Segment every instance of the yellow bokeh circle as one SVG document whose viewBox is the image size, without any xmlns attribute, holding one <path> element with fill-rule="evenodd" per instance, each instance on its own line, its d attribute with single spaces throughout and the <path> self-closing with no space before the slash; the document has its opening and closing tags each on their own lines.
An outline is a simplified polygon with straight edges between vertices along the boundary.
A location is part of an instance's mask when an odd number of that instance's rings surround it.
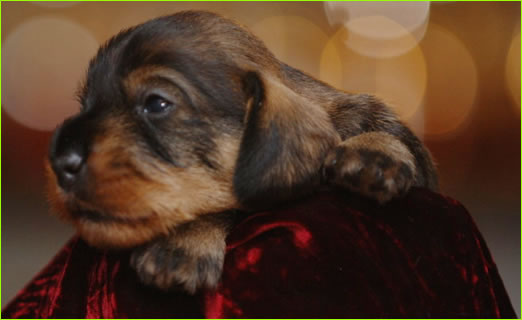
<svg viewBox="0 0 522 320">
<path fill-rule="evenodd" d="M 381 59 L 377 59 L 360 54 L 345 46 L 345 39 L 349 32 L 342 27 L 329 41 L 323 51 L 320 62 L 320 79 L 340 89 L 355 93 L 368 93 L 376 95 L 388 103 L 401 118 L 406 121 L 410 120 L 422 104 L 424 96 L 427 80 L 426 66 L 423 54 L 419 47 L 415 46 L 405 54 L 398 56 Z"/>
</svg>

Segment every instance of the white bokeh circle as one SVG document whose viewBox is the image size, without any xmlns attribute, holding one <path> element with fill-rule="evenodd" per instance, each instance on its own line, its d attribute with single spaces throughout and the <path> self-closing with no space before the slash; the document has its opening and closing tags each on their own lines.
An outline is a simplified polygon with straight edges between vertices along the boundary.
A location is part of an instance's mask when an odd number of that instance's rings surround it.
<svg viewBox="0 0 522 320">
<path fill-rule="evenodd" d="M 325 2 L 324 6 L 327 19 L 331 25 L 341 25 L 349 31 L 346 40 L 346 45 L 359 54 L 377 58 L 383 58 L 399 56 L 414 48 L 423 37 L 428 23 L 430 8 L 430 2 L 359 2 Z"/>
<path fill-rule="evenodd" d="M 8 35 L 2 45 L 2 83 L 2 107 L 8 115 L 18 122 L 33 129 L 46 131 L 51 130 L 65 118 L 78 111 L 78 104 L 75 100 L 75 92 L 78 88 L 78 84 L 83 77 L 89 61 L 96 51 L 99 44 L 95 37 L 87 30 L 81 26 L 69 20 L 55 17 L 38 17 L 30 20 L 20 25 Z"/>
</svg>

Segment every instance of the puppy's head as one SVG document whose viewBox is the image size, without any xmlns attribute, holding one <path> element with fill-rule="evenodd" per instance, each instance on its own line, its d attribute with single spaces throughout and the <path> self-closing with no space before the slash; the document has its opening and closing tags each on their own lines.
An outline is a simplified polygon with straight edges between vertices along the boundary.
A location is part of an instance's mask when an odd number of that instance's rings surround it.
<svg viewBox="0 0 522 320">
<path fill-rule="evenodd" d="M 231 21 L 207 12 L 183 12 L 171 16 L 159 18 L 120 33 L 103 46 L 90 64 L 86 79 L 79 94 L 82 110 L 59 126 L 53 137 L 47 162 L 50 202 L 55 211 L 63 218 L 73 223 L 90 244 L 126 247 L 136 245 L 168 232 L 172 228 L 199 215 L 244 207 L 252 208 L 281 201 L 310 187 L 318 178 L 317 173 L 326 151 L 337 139 L 333 126 L 323 109 L 291 89 L 294 80 L 287 80 L 282 66 L 258 39 Z"/>
</svg>

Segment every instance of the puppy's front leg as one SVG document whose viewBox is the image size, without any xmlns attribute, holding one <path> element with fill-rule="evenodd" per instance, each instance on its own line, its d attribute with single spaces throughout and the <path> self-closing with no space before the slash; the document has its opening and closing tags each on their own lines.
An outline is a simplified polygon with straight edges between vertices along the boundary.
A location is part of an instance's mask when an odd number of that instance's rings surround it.
<svg viewBox="0 0 522 320">
<path fill-rule="evenodd" d="M 217 286 L 222 272 L 226 247 L 225 239 L 233 223 L 235 213 L 229 212 L 205 215 L 193 221 L 181 225 L 174 229 L 168 237 L 158 239 L 135 250 L 131 257 L 131 264 L 136 271 L 141 281 L 146 284 L 165 290 L 180 287 L 192 294 L 199 288 L 213 288 Z"/>
<path fill-rule="evenodd" d="M 327 183 L 343 187 L 362 195 L 376 200 L 381 203 L 387 202 L 393 197 L 404 194 L 414 184 L 417 171 L 414 157 L 407 147 L 397 138 L 385 132 L 369 132 L 351 137 L 342 142 L 327 155 L 324 162 L 323 173 Z"/>
</svg>

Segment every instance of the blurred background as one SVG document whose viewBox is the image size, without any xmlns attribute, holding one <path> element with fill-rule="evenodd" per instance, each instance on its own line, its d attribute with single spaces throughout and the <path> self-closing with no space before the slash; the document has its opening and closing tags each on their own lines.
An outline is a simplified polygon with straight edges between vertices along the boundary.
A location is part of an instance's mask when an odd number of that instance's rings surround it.
<svg viewBox="0 0 522 320">
<path fill-rule="evenodd" d="M 75 231 L 50 215 L 45 199 L 43 163 L 52 129 L 66 117 L 78 111 L 79 106 L 74 100 L 74 92 L 98 46 L 122 29 L 155 17 L 187 9 L 207 9 L 237 20 L 262 38 L 279 59 L 337 87 L 348 91 L 374 93 L 392 105 L 396 111 L 427 144 L 438 164 L 442 192 L 463 203 L 475 219 L 489 246 L 516 310 L 520 316 L 520 176 L 520 124 L 520 2 L 295 2 L 231 3 L 181 2 L 84 3 L 70 2 L 3 2 L 1 11 L 2 83 L 1 128 L 2 132 L 2 222 L 1 227 L 2 307 L 45 265 Z"/>
</svg>

